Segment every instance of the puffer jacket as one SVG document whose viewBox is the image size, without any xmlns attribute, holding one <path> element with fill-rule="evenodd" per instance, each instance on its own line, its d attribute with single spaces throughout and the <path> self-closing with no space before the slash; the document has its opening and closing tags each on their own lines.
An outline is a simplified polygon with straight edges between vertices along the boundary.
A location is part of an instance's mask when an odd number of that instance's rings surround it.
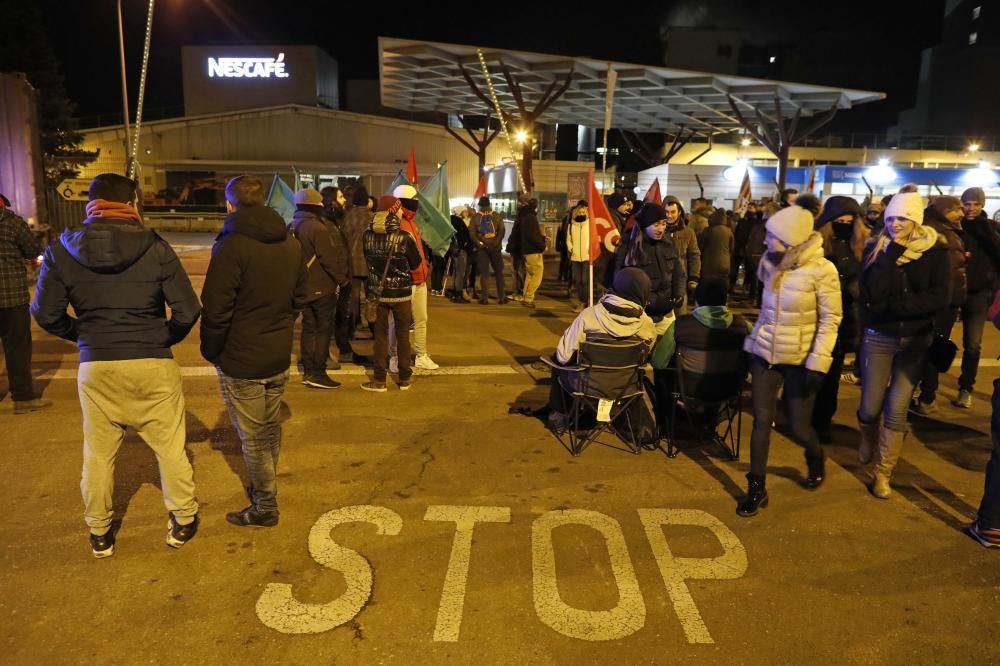
<svg viewBox="0 0 1000 666">
<path fill-rule="evenodd" d="M 371 225 L 373 214 L 364 206 L 354 206 L 347 212 L 342 225 L 343 230 L 346 235 L 349 246 L 351 268 L 355 278 L 365 277 L 367 273 L 363 239 L 365 233 Z"/>
<path fill-rule="evenodd" d="M 807 241 L 789 250 L 777 266 L 770 263 L 766 253 L 762 259 L 758 274 L 764 285 L 763 299 L 760 314 L 754 327 L 744 344 L 745 351 L 758 356 L 770 364 L 805 365 L 808 369 L 824 373 L 828 372 L 832 362 L 832 356 L 842 315 L 842 303 L 839 277 L 835 266 L 824 258 L 822 236 L 815 231 Z"/>
<path fill-rule="evenodd" d="M 582 222 L 571 221 L 567 226 L 566 243 L 571 261 L 578 262 L 584 262 L 589 261 L 590 243 L 590 224 L 589 219 Z"/>
<path fill-rule="evenodd" d="M 380 211 L 374 218 L 371 227 L 363 234 L 363 246 L 368 272 L 366 286 L 366 292 L 371 299 L 376 297 L 385 302 L 402 302 L 412 299 L 412 280 L 411 271 L 416 269 L 421 263 L 421 256 L 413 236 L 399 228 L 399 220 L 394 216 Z M 382 277 L 388 258 L 392 249 L 391 259 L 384 283 Z"/>
<path fill-rule="evenodd" d="M 651 344 L 655 337 L 653 320 L 635 303 L 612 293 L 607 293 L 597 304 L 582 311 L 564 333 L 556 349 L 556 358 L 559 363 L 566 364 L 570 362 L 582 343 L 587 340 L 587 333 L 601 333 L 610 335 L 616 338 L 624 338 L 635 336 Z"/>
</svg>

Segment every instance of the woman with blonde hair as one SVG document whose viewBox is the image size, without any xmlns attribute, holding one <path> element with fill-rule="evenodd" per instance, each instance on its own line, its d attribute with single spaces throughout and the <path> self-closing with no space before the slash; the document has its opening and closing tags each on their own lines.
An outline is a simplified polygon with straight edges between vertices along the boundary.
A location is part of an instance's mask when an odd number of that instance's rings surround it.
<svg viewBox="0 0 1000 666">
<path fill-rule="evenodd" d="M 933 340 L 935 315 L 949 304 L 952 288 L 947 241 L 931 227 L 924 225 L 924 204 L 919 192 L 901 192 L 892 197 L 885 209 L 885 228 L 867 245 L 859 285 L 865 325 L 861 346 L 862 368 L 862 391 L 858 417 L 861 434 L 858 453 L 859 462 L 866 464 L 875 460 L 871 492 L 876 498 L 887 499 L 891 493 L 889 482 L 907 434 L 907 409 Z"/>
</svg>

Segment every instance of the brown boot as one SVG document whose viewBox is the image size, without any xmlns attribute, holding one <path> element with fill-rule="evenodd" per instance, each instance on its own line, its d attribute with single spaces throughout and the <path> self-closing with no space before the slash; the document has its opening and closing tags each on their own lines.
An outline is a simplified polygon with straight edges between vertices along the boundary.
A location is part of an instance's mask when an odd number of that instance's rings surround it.
<svg viewBox="0 0 1000 666">
<path fill-rule="evenodd" d="M 878 441 L 879 459 L 875 466 L 873 481 L 871 491 L 874 496 L 880 499 L 888 499 L 891 494 L 890 481 L 893 470 L 897 463 L 902 449 L 904 440 L 907 434 L 906 432 L 890 430 L 882 426 L 879 430 Z"/>
<path fill-rule="evenodd" d="M 874 452 L 878 445 L 879 419 L 869 424 L 865 424 L 859 418 L 858 423 L 860 434 L 860 441 L 858 451 L 858 459 L 861 464 L 866 465 L 872 462 Z"/>
</svg>

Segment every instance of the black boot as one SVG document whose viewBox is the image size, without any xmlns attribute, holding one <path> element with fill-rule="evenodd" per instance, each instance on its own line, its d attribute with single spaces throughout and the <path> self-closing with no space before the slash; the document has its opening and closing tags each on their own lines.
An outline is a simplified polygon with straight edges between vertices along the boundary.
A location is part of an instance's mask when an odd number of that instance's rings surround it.
<svg viewBox="0 0 1000 666">
<path fill-rule="evenodd" d="M 759 507 L 766 507 L 768 503 L 768 497 L 765 485 L 765 477 L 749 473 L 746 476 L 748 483 L 748 490 L 747 494 L 740 502 L 737 508 L 737 514 L 743 517 L 748 517 L 756 515 Z"/>
<path fill-rule="evenodd" d="M 823 457 L 816 461 L 807 461 L 808 469 L 808 475 L 805 483 L 805 487 L 810 490 L 815 490 L 825 481 L 825 463 Z"/>
</svg>

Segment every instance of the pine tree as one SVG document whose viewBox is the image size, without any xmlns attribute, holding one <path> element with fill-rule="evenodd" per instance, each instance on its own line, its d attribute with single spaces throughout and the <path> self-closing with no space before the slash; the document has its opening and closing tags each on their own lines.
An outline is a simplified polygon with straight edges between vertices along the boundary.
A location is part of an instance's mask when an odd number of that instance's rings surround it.
<svg viewBox="0 0 1000 666">
<path fill-rule="evenodd" d="M 98 155 L 97 151 L 82 150 L 83 136 L 77 131 L 73 115 L 76 106 L 68 99 L 60 66 L 42 23 L 39 7 L 36 3 L 22 0 L 0 0 L 0 13 L 7 28 L 0 43 L 0 71 L 25 73 L 29 81 L 38 92 L 38 109 L 45 178 L 48 184 L 56 184 L 66 178 L 77 177 L 79 168 L 94 161 Z"/>
</svg>

